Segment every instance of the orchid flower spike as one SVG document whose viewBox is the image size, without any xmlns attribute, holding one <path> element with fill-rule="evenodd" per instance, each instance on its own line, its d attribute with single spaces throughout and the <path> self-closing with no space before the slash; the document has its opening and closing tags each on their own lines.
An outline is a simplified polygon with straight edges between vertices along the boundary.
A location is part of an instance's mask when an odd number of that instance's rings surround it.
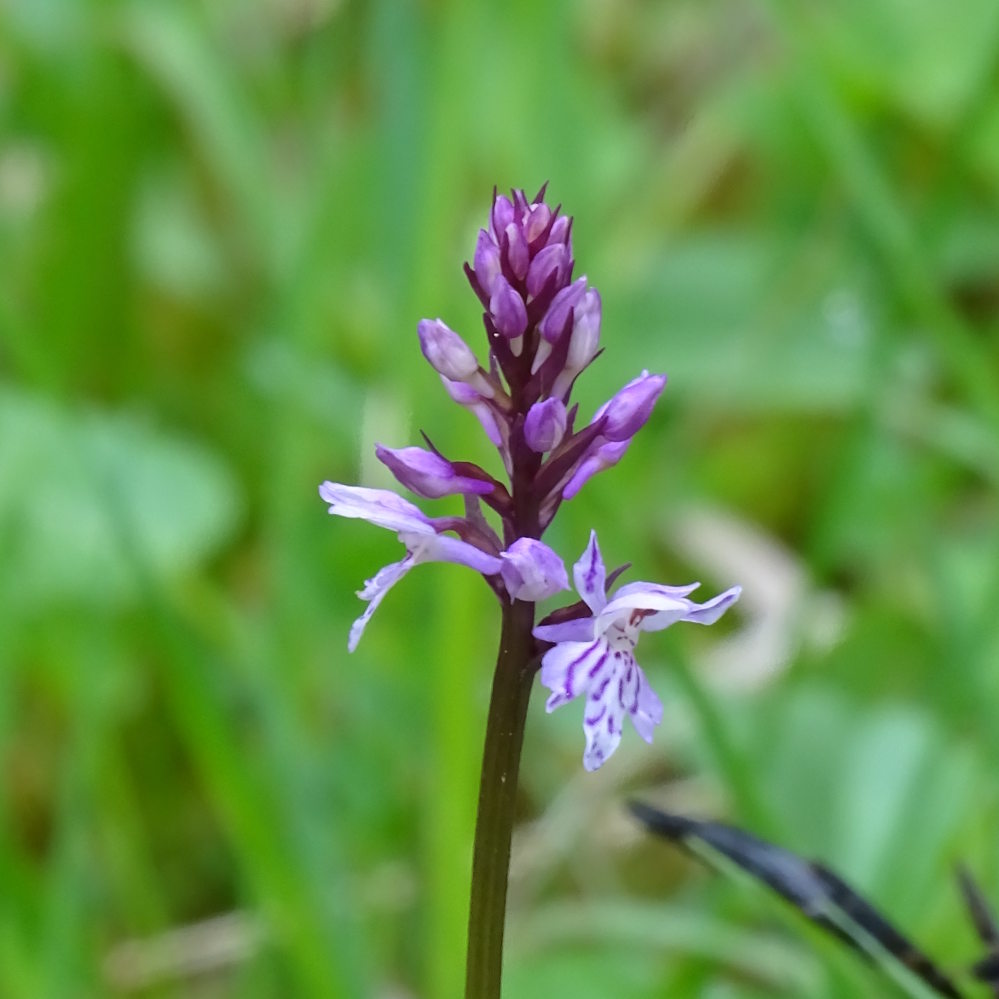
<svg viewBox="0 0 999 999">
<path fill-rule="evenodd" d="M 588 772 L 598 769 L 613 753 L 621 740 L 624 715 L 628 714 L 637 733 L 651 744 L 655 727 L 662 721 L 663 707 L 633 655 L 641 631 L 659 631 L 681 620 L 711 625 L 738 599 L 742 587 L 735 586 L 701 605 L 686 598 L 699 584 L 675 587 L 639 581 L 620 587 L 611 600 L 606 596 L 606 571 L 594 530 L 586 549 L 574 567 L 574 580 L 577 591 L 592 613 L 588 616 L 533 628 L 534 637 L 554 645 L 542 656 L 541 681 L 552 692 L 546 703 L 548 713 L 579 696 L 586 696 L 583 725 L 586 741 L 583 763 Z"/>
</svg>

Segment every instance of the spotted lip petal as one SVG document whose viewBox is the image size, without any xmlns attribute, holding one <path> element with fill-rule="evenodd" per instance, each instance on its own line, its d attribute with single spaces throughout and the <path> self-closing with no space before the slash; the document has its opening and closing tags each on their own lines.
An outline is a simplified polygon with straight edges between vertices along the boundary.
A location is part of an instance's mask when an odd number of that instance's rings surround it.
<svg viewBox="0 0 999 999">
<path fill-rule="evenodd" d="M 589 687 L 595 677 L 605 665 L 610 655 L 605 643 L 599 640 L 587 642 L 562 642 L 548 651 L 542 659 L 541 682 L 553 692 L 546 702 L 546 708 L 549 713 L 562 704 L 572 700 Z"/>
</svg>

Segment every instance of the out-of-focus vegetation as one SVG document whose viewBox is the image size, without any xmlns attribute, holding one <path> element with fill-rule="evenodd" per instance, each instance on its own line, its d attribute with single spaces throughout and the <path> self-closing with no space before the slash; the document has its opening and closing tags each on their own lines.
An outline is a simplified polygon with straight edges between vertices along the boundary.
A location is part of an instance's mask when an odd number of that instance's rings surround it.
<svg viewBox="0 0 999 999">
<path fill-rule="evenodd" d="M 310 0 L 102 3 L 8 0 L 0 19 L 0 995 L 15 997 L 453 997 L 460 991 L 477 770 L 498 614 L 488 591 L 457 566 L 421 566 L 386 601 L 354 656 L 344 646 L 360 583 L 400 551 L 388 532 L 328 518 L 315 492 L 321 478 L 386 485 L 371 443 L 415 444 L 423 427 L 450 456 L 487 460 L 489 449 L 471 415 L 455 411 L 417 351 L 416 320 L 440 314 L 481 350 L 477 306 L 461 275 L 494 187 L 541 185 L 574 216 L 577 265 L 603 293 L 605 354 L 577 387 L 584 416 L 643 367 L 670 373 L 668 391 L 627 457 L 564 508 L 548 537 L 570 564 L 596 525 L 609 563 L 634 562 L 631 578 L 746 587 L 741 605 L 711 631 L 681 627 L 643 641 L 642 660 L 668 706 L 655 746 L 630 737 L 599 774 L 584 774 L 578 705 L 547 717 L 537 695 L 528 728 L 509 924 L 507 995 L 514 997 L 839 997 L 898 993 L 750 885 L 720 880 L 642 835 L 621 806 L 630 795 L 741 824 L 806 855 L 822 855 L 952 969 L 977 955 L 951 876 L 961 857 L 999 900 L 999 223 L 999 4 L 908 0 L 513 3 Z"/>
</svg>

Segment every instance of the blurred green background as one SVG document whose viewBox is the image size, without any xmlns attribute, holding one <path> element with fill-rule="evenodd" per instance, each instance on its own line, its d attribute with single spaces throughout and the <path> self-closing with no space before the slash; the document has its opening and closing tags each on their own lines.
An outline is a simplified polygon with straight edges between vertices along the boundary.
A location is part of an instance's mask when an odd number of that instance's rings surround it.
<svg viewBox="0 0 999 999">
<path fill-rule="evenodd" d="M 215 0 L 211 3 L 6 0 L 0 18 L 0 995 L 15 997 L 455 997 L 461 990 L 470 848 L 481 740 L 498 616 L 489 592 L 457 566 L 423 566 L 390 595 L 353 657 L 345 648 L 360 583 L 401 551 L 389 532 L 328 518 L 315 490 L 322 478 L 386 486 L 371 443 L 416 444 L 421 427 L 451 456 L 494 461 L 474 419 L 451 405 L 417 351 L 416 320 L 441 315 L 481 350 L 477 305 L 461 274 L 495 185 L 549 189 L 574 217 L 577 266 L 603 293 L 605 354 L 577 387 L 584 416 L 645 366 L 671 376 L 657 412 L 626 458 L 564 508 L 547 538 L 571 564 L 596 526 L 609 563 L 634 562 L 630 578 L 746 587 L 742 603 L 715 629 L 675 629 L 642 642 L 641 659 L 668 708 L 653 748 L 631 734 L 599 774 L 583 773 L 579 705 L 546 717 L 539 688 L 529 720 L 511 892 L 506 994 L 512 997 L 835 997 L 900 994 L 751 885 L 720 878 L 639 832 L 621 807 L 628 796 L 741 824 L 836 866 L 952 969 L 978 955 L 953 885 L 952 864 L 963 857 L 999 903 L 999 529 L 996 488 L 999 477 L 999 4 L 913 0 L 480 3 L 451 0 Z"/>
</svg>

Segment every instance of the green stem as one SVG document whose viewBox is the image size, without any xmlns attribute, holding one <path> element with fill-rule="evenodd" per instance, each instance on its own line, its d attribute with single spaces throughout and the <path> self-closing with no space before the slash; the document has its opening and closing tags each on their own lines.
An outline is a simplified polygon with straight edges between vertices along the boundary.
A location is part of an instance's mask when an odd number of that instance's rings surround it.
<svg viewBox="0 0 999 999">
<path fill-rule="evenodd" d="M 501 636 L 487 722 L 474 846 L 466 975 L 466 999 L 499 999 L 501 991 L 502 955 L 509 863 L 520 759 L 526 716 L 534 674 L 533 603 L 515 601 L 503 609 Z"/>
</svg>

